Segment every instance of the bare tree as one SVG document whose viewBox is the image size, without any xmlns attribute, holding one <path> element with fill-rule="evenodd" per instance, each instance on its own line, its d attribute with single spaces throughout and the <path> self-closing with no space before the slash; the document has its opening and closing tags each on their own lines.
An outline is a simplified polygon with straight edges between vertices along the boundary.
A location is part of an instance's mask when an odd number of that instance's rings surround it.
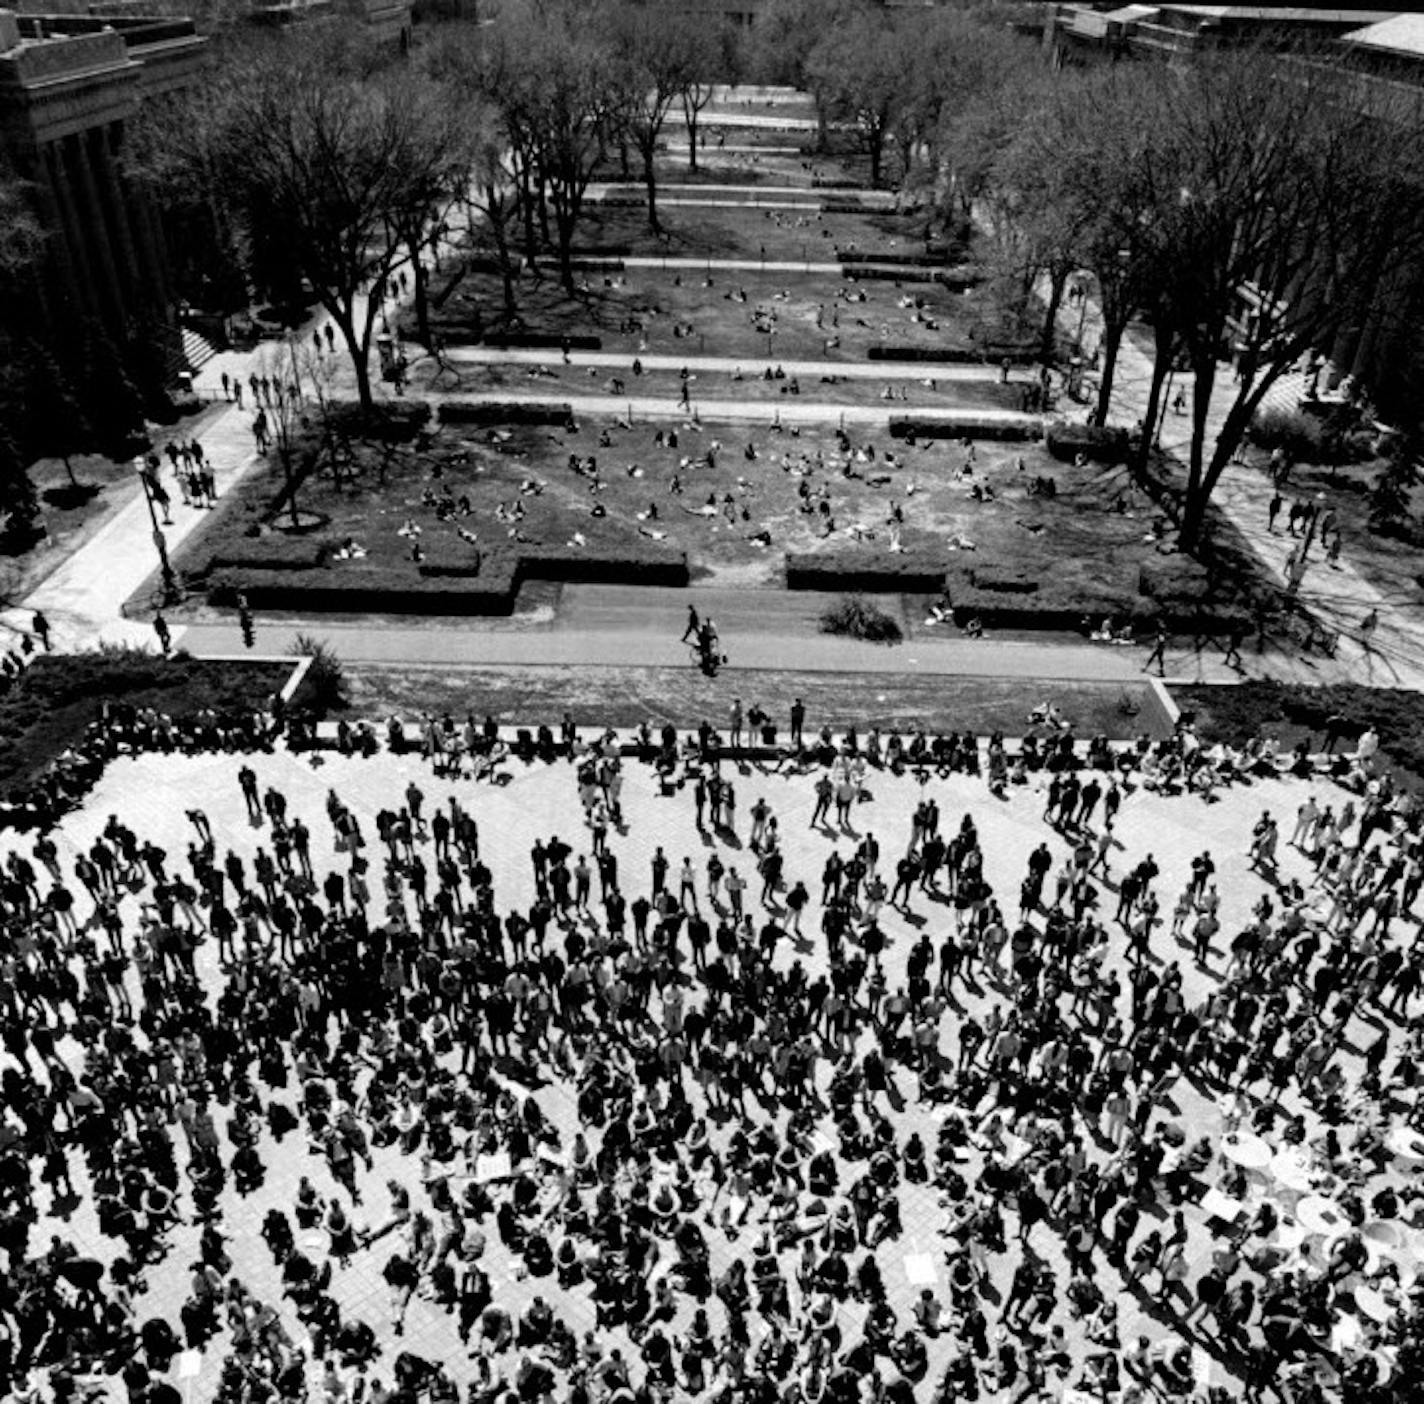
<svg viewBox="0 0 1424 1404">
<path fill-rule="evenodd" d="M 1147 216 L 1160 260 L 1154 310 L 1158 333 L 1157 387 L 1179 350 L 1193 378 L 1192 431 L 1180 540 L 1189 549 L 1199 544 L 1211 495 L 1272 384 L 1312 348 L 1328 346 L 1337 333 L 1382 312 L 1382 294 L 1424 254 L 1424 133 L 1416 100 L 1389 111 L 1362 107 L 1346 73 L 1316 56 L 1250 54 L 1216 55 L 1187 71 L 1172 107 L 1176 119 L 1154 131 L 1152 160 L 1157 173 L 1157 199 Z M 1233 353 L 1237 364 L 1225 415 L 1211 440 L 1207 422 L 1223 358 Z"/>
</svg>

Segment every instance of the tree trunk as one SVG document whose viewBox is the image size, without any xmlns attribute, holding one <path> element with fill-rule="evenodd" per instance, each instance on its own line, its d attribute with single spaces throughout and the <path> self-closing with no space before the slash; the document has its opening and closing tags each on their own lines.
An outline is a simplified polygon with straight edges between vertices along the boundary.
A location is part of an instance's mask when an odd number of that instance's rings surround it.
<svg viewBox="0 0 1424 1404">
<path fill-rule="evenodd" d="M 1096 423 L 1104 426 L 1108 420 L 1117 360 L 1126 327 L 1119 321 L 1109 323 L 1105 321 L 1102 347 L 1103 357 L 1096 411 Z"/>
<path fill-rule="evenodd" d="M 881 181 L 881 172 L 883 159 L 884 133 L 876 129 L 867 130 L 867 145 L 869 150 L 871 183 L 873 188 L 879 188 Z"/>
<path fill-rule="evenodd" d="M 656 205 L 656 182 L 654 158 L 655 154 L 653 142 L 649 142 L 643 148 L 641 153 L 643 162 L 649 223 L 650 230 L 656 236 L 660 236 L 662 232 Z"/>
<path fill-rule="evenodd" d="M 1158 330 L 1152 375 L 1141 435 L 1134 463 L 1134 475 L 1140 480 L 1145 480 L 1148 460 L 1151 452 L 1162 388 L 1176 352 L 1175 338 L 1168 334 L 1164 342 L 1162 332 Z"/>
<path fill-rule="evenodd" d="M 285 442 L 278 450 L 282 461 L 287 494 L 290 520 L 293 531 L 298 530 L 300 525 L 296 486 L 291 459 L 291 447 L 289 442 Z"/>
<path fill-rule="evenodd" d="M 486 186 L 486 205 L 489 212 L 489 223 L 495 240 L 500 267 L 503 292 L 504 307 L 506 318 L 512 319 L 517 310 L 514 283 L 514 274 L 512 253 L 509 244 L 507 225 L 507 213 L 500 202 L 501 198 L 492 186 Z"/>
<path fill-rule="evenodd" d="M 369 412 L 374 406 L 369 364 L 369 329 L 373 321 L 373 313 L 368 310 L 367 320 L 368 332 L 364 347 L 358 338 L 349 311 L 333 311 L 333 317 L 347 345 L 352 362 L 356 380 L 359 402 L 363 410 Z"/>
<path fill-rule="evenodd" d="M 407 242 L 411 262 L 414 308 L 416 316 L 417 340 L 428 350 L 432 343 L 429 313 L 428 280 L 421 256 L 422 239 L 419 230 L 413 230 Z"/>
<path fill-rule="evenodd" d="M 689 141 L 689 152 L 690 170 L 694 173 L 698 171 L 697 156 L 697 137 L 698 109 L 684 101 L 684 115 Z"/>
<path fill-rule="evenodd" d="M 561 283 L 570 296 L 575 295 L 572 265 L 572 241 L 574 220 L 556 209 L 555 213 L 558 236 L 558 254 Z"/>
<path fill-rule="evenodd" d="M 76 490 L 81 488 L 73 469 L 70 457 L 67 453 L 61 456 L 61 457 L 71 484 Z"/>
<path fill-rule="evenodd" d="M 1192 437 L 1189 452 L 1188 480 L 1179 532 L 1179 543 L 1184 551 L 1195 551 L 1200 545 L 1209 491 L 1206 487 L 1204 458 L 1207 414 L 1214 385 L 1217 367 L 1214 355 L 1208 356 L 1193 356 L 1193 374 Z"/>
<path fill-rule="evenodd" d="M 533 195 L 528 164 L 521 161 L 519 165 L 519 175 L 520 203 L 522 214 L 525 256 L 531 267 L 535 267 L 538 247 L 535 235 Z"/>
<path fill-rule="evenodd" d="M 1052 364 L 1055 359 L 1057 320 L 1070 270 L 1064 265 L 1055 265 L 1049 269 L 1049 296 L 1046 307 L 1040 342 L 1040 360 L 1046 365 Z"/>
</svg>

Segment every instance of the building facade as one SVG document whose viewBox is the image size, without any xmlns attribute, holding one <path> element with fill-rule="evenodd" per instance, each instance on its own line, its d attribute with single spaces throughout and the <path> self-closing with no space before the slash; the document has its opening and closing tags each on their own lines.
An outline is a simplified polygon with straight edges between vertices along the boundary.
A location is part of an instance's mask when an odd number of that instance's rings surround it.
<svg viewBox="0 0 1424 1404">
<path fill-rule="evenodd" d="M 172 361 L 178 354 L 177 318 L 160 215 L 154 200 L 124 174 L 121 158 L 126 129 L 143 101 L 192 83 L 203 69 L 205 43 L 189 20 L 135 16 L 101 18 L 82 13 L 28 14 L 0 11 L 0 151 L 25 185 L 45 235 L 42 267 L 22 285 L 11 309 L 11 332 L 44 343 L 64 362 L 90 326 L 100 326 L 116 347 L 130 348 L 139 335 L 151 339 L 155 361 Z"/>
</svg>

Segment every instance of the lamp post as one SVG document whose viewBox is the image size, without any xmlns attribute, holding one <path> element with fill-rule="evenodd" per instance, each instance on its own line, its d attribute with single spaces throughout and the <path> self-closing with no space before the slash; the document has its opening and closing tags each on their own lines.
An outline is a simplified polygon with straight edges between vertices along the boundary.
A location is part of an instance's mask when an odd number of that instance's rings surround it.
<svg viewBox="0 0 1424 1404">
<path fill-rule="evenodd" d="M 160 560 L 164 604 L 170 603 L 176 595 L 176 585 L 174 573 L 168 556 L 166 539 L 159 523 L 148 470 L 145 465 L 139 464 L 137 470 L 140 479 L 152 526 L 152 538 Z"/>
</svg>

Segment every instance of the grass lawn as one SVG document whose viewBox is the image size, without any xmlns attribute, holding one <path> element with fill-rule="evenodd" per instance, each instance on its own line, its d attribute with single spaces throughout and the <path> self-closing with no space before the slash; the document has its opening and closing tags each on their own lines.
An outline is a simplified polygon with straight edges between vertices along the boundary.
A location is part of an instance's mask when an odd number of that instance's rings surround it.
<svg viewBox="0 0 1424 1404">
<path fill-rule="evenodd" d="M 104 700 L 154 708 L 180 718 L 200 711 L 264 706 L 286 682 L 296 664 L 233 663 L 195 660 L 184 655 L 167 658 L 134 650 L 39 658 L 0 700 L 0 790 L 21 791 L 43 774 L 62 751 L 80 741 L 89 724 L 98 719 Z"/>
<path fill-rule="evenodd" d="M 635 378 L 625 366 L 614 372 L 602 367 L 561 366 L 557 354 L 535 375 L 535 366 L 458 364 L 458 376 L 439 372 L 429 360 L 412 367 L 418 388 L 427 383 L 450 395 L 504 390 L 550 398 L 603 392 L 609 394 L 610 414 L 617 411 L 621 401 L 612 394 L 612 376 L 622 379 L 624 395 L 665 399 L 671 405 L 679 402 L 682 382 L 676 371 L 649 372 Z M 935 380 L 933 387 L 923 381 L 844 379 L 829 384 L 826 378 L 801 378 L 799 401 L 827 402 L 847 406 L 882 406 L 889 412 L 912 413 L 917 409 L 958 410 L 1001 409 L 1020 410 L 1019 385 L 1001 385 L 995 380 Z M 795 404 L 799 398 L 788 394 L 789 380 L 765 381 L 759 376 L 767 361 L 748 358 L 744 378 L 737 380 L 732 372 L 694 372 L 688 378 L 689 397 L 694 408 L 712 401 Z M 892 384 L 897 398 L 891 404 L 882 393 Z M 922 368 L 925 378 L 934 378 L 937 368 L 929 364 Z"/>
<path fill-rule="evenodd" d="M 576 675 L 555 667 L 484 667 L 466 670 L 356 667 L 344 669 L 353 714 L 375 717 L 449 712 L 456 717 L 491 714 L 503 722 L 532 727 L 545 722 L 555 726 L 567 709 L 581 726 L 635 727 L 645 721 L 693 729 L 704 719 L 722 727 L 734 697 L 762 706 L 784 730 L 793 698 L 801 696 L 807 707 L 808 731 L 825 726 L 910 730 L 921 725 L 929 733 L 951 729 L 985 735 L 999 729 L 1012 736 L 1027 730 L 1029 708 L 1042 699 L 1028 694 L 1022 681 L 980 678 L 908 677 L 897 674 L 850 674 L 728 671 L 710 680 L 694 669 L 616 667 L 580 669 Z M 1054 682 L 1053 699 L 1083 736 L 1101 732 L 1117 740 L 1137 734 L 1141 726 L 1121 711 L 1122 685 Z"/>
<path fill-rule="evenodd" d="M 923 215 L 880 213 L 823 214 L 816 211 L 744 208 L 670 208 L 659 213 L 665 230 L 662 240 L 649 231 L 645 207 L 590 204 L 575 234 L 576 249 L 616 246 L 631 248 L 635 254 L 750 258 L 759 257 L 764 247 L 767 260 L 833 260 L 839 249 L 871 257 L 876 253 L 923 253 L 927 218 Z M 820 192 L 824 199 L 835 200 L 835 192 Z"/>
<path fill-rule="evenodd" d="M 378 484 L 379 448 L 358 443 L 359 474 L 338 489 L 325 474 L 302 488 L 300 506 L 328 519 L 313 541 L 333 547 L 352 537 L 367 551 L 360 574 L 379 564 L 410 587 L 420 578 L 408 538 L 397 532 L 408 521 L 419 526 L 426 554 L 467 552 L 457 530 L 474 531 L 487 560 L 526 545 L 586 549 L 569 543 L 581 532 L 589 550 L 613 546 L 684 550 L 697 579 L 723 584 L 781 582 L 785 553 L 831 551 L 855 564 L 907 559 L 889 553 L 888 518 L 892 501 L 903 506 L 905 548 L 976 568 L 1007 568 L 1039 579 L 1042 590 L 1133 602 L 1143 562 L 1165 563 L 1146 537 L 1153 513 L 1140 498 L 1127 516 L 1108 509 L 1127 485 L 1124 471 L 1053 463 L 1039 446 L 979 444 L 975 451 L 976 474 L 997 494 L 992 502 L 973 501 L 969 479 L 960 478 L 966 449 L 946 441 L 913 448 L 894 446 L 897 462 L 886 463 L 887 437 L 853 435 L 853 455 L 841 454 L 833 427 L 783 434 L 706 422 L 700 432 L 683 427 L 677 449 L 654 444 L 654 428 L 639 423 L 631 431 L 586 419 L 573 434 L 544 427 L 442 428 L 429 450 L 403 449 L 390 462 L 384 487 Z M 230 493 L 179 557 L 179 569 L 201 573 L 218 549 L 266 524 L 281 475 L 275 465 Z M 470 514 L 440 521 L 436 503 L 446 493 L 453 502 L 469 497 Z M 1054 499 L 1028 496 L 1029 481 L 1038 474 L 1051 475 L 1059 487 Z M 568 466 L 570 457 L 596 459 L 603 491 Z M 975 549 L 943 554 L 955 537 L 972 542 Z M 331 575 L 350 563 L 333 562 L 315 574 Z M 707 449 L 720 442 L 714 467 L 706 464 Z M 758 452 L 753 462 L 744 453 L 749 440 Z M 590 515 L 596 502 L 606 515 Z"/>
<path fill-rule="evenodd" d="M 1172 697 L 1184 711 L 1195 710 L 1198 727 L 1210 738 L 1240 744 L 1261 733 L 1277 737 L 1284 752 L 1305 738 L 1314 750 L 1322 746 L 1327 719 L 1336 714 L 1345 722 L 1337 751 L 1353 749 L 1354 740 L 1372 725 L 1379 734 L 1384 763 L 1398 767 L 1415 791 L 1424 786 L 1424 740 L 1418 725 L 1418 695 L 1412 691 L 1341 684 L 1316 686 L 1262 680 L 1227 686 L 1172 686 Z"/>
<path fill-rule="evenodd" d="M 518 311 L 514 329 L 555 334 L 597 334 L 604 350 L 633 356 L 650 353 L 683 357 L 704 354 L 746 359 L 749 369 L 780 359 L 866 360 L 871 348 L 880 344 L 974 351 L 977 335 L 990 336 L 998 318 L 988 290 L 954 291 L 933 283 L 869 280 L 853 282 L 838 275 L 741 273 L 718 270 L 668 270 L 653 268 L 612 275 L 588 275 L 588 292 L 571 298 L 555 277 L 522 277 L 517 284 Z M 488 335 L 502 329 L 502 287 L 497 275 L 469 274 L 432 317 L 434 328 L 452 344 L 468 341 L 478 326 Z"/>
</svg>

